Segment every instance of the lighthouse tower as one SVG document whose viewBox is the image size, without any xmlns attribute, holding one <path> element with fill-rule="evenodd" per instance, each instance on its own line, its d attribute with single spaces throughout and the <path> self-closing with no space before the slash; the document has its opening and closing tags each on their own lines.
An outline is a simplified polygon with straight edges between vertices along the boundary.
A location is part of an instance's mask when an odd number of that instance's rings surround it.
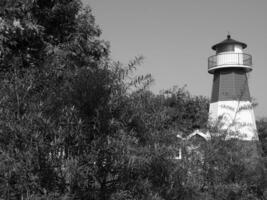
<svg viewBox="0 0 267 200">
<path fill-rule="evenodd" d="M 246 44 L 232 39 L 229 34 L 225 40 L 211 47 L 216 53 L 216 54 L 208 58 L 208 72 L 213 75 L 213 83 L 211 99 L 209 111 L 209 123 L 214 126 L 218 126 L 218 129 L 226 132 L 228 138 L 237 138 L 243 140 L 258 140 L 256 129 L 255 119 L 248 84 L 248 73 L 252 71 L 252 56 L 243 52 L 243 51 L 247 46 Z"/>
</svg>

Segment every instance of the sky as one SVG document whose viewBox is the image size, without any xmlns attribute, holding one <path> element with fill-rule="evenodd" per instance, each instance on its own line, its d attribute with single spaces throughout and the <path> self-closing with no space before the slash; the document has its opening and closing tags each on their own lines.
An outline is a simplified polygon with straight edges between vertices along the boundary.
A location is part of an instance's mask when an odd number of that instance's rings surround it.
<svg viewBox="0 0 267 200">
<path fill-rule="evenodd" d="M 110 42 L 111 46 L 111 57 L 115 60 L 120 61 L 126 64 L 136 56 L 141 55 L 145 57 L 143 64 L 138 68 L 138 74 L 151 74 L 155 81 L 150 88 L 154 93 L 158 93 L 160 90 L 172 88 L 174 86 L 182 87 L 187 84 L 187 90 L 193 95 L 201 95 L 210 97 L 212 85 L 212 75 L 207 72 L 207 59 L 216 53 L 211 49 L 211 46 L 225 39 L 229 31 L 232 38 L 245 43 L 248 45 L 246 52 L 252 55 L 253 59 L 253 70 L 249 75 L 249 84 L 251 96 L 255 99 L 258 104 L 254 111 L 257 118 L 263 117 L 267 117 L 267 95 L 266 91 L 267 83 L 267 26 L 266 22 L 267 18 L 267 0 L 165 0 L 83 0 L 84 4 L 91 7 L 97 23 L 103 31 L 101 38 Z"/>
</svg>

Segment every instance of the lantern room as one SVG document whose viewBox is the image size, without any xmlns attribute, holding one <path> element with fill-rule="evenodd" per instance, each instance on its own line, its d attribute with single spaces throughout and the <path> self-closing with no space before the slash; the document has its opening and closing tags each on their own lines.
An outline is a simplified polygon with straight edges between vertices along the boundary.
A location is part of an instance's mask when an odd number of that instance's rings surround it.
<svg viewBox="0 0 267 200">
<path fill-rule="evenodd" d="M 216 50 L 216 55 L 210 56 L 208 59 L 208 72 L 212 74 L 217 70 L 225 68 L 241 68 L 248 72 L 252 70 L 252 56 L 243 52 L 243 51 L 247 46 L 246 44 L 232 39 L 230 35 L 227 35 L 227 39 L 211 47 L 215 52 Z"/>
</svg>

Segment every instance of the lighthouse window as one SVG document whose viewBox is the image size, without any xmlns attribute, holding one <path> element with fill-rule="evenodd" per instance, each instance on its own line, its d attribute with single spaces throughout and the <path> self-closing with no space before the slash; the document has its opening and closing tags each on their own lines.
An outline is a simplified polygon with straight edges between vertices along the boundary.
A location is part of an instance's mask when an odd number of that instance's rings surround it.
<svg viewBox="0 0 267 200">
<path fill-rule="evenodd" d="M 230 44 L 226 45 L 222 45 L 217 48 L 217 53 L 225 52 L 234 51 L 234 45 L 233 44 Z"/>
</svg>

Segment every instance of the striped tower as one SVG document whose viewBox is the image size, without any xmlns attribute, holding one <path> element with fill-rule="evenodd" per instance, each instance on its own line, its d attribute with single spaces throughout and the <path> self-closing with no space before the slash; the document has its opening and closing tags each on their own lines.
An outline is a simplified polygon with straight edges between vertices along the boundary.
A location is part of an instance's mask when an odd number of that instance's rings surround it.
<svg viewBox="0 0 267 200">
<path fill-rule="evenodd" d="M 219 130 L 227 131 L 227 137 L 250 141 L 253 140 L 258 140 L 254 114 L 249 91 L 247 73 L 252 71 L 252 56 L 243 52 L 243 51 L 247 46 L 246 44 L 232 39 L 230 35 L 228 35 L 226 40 L 212 46 L 212 49 L 216 51 L 216 54 L 208 58 L 208 72 L 213 75 L 213 83 L 209 114 L 210 115 L 209 122 L 212 125 L 217 126 Z"/>
</svg>

